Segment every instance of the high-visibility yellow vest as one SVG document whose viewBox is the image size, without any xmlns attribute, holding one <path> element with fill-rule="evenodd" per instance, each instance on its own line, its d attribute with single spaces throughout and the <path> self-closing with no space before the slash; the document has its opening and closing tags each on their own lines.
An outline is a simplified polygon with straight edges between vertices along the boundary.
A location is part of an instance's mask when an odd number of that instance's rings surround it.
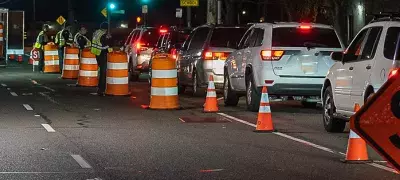
<svg viewBox="0 0 400 180">
<path fill-rule="evenodd" d="M 59 45 L 60 46 L 65 46 L 66 42 L 66 41 L 62 35 L 62 33 L 65 31 L 63 30 L 60 31 L 56 34 L 55 43 Z M 69 31 L 69 37 L 68 41 L 71 42 L 73 41 L 72 35 Z"/>
<path fill-rule="evenodd" d="M 102 50 L 108 49 L 108 46 L 103 46 L 101 42 L 101 38 L 106 34 L 106 31 L 104 30 L 98 29 L 100 30 L 95 31 L 92 39 L 91 50 L 91 52 L 95 55 L 100 55 Z"/>
<path fill-rule="evenodd" d="M 36 41 L 34 45 L 35 48 L 41 49 L 42 47 L 42 45 L 40 41 L 41 36 L 44 36 L 44 31 L 41 31 L 38 35 L 36 39 Z"/>
</svg>

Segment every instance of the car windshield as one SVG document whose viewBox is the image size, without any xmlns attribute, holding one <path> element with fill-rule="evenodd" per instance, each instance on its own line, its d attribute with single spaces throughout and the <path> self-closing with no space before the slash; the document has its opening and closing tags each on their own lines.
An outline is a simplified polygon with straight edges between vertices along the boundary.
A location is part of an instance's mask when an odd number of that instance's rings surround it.
<svg viewBox="0 0 400 180">
<path fill-rule="evenodd" d="M 235 48 L 239 42 L 246 30 L 245 28 L 237 28 L 231 27 L 233 28 L 215 28 L 213 31 L 213 33 L 210 42 L 210 46 L 213 47 L 220 47 Z"/>
<path fill-rule="evenodd" d="M 146 46 L 151 47 L 157 46 L 156 45 L 158 40 L 159 34 L 157 30 L 158 29 L 151 28 L 153 29 L 148 29 L 144 31 L 140 40 L 140 42 Z"/>
<path fill-rule="evenodd" d="M 292 47 L 323 48 L 341 48 L 341 45 L 337 35 L 333 29 L 323 28 L 319 28 L 303 29 L 296 27 L 279 27 L 274 29 L 272 35 L 272 46 L 277 47 Z"/>
</svg>

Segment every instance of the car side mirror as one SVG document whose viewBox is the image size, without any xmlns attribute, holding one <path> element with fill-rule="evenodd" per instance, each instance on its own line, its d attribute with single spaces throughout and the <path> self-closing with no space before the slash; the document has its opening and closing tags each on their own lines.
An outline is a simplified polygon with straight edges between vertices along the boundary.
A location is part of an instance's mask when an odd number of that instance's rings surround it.
<svg viewBox="0 0 400 180">
<path fill-rule="evenodd" d="M 344 54 L 343 52 L 332 52 L 331 55 L 331 59 L 335 61 L 342 61 Z"/>
</svg>

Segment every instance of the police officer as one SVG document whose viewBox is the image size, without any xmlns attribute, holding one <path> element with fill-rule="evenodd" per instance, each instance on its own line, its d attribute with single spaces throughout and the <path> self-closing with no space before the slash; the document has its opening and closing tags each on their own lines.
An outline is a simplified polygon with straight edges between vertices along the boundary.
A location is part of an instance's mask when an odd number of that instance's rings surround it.
<svg viewBox="0 0 400 180">
<path fill-rule="evenodd" d="M 46 45 L 49 40 L 48 37 L 49 25 L 45 24 L 42 27 L 42 32 L 41 30 L 36 39 L 35 45 L 34 43 L 34 48 L 38 49 L 40 53 L 39 66 L 39 72 L 43 72 L 44 68 L 44 45 Z"/>
<path fill-rule="evenodd" d="M 106 83 L 107 62 L 107 53 L 112 51 L 110 47 L 109 47 L 111 36 L 107 31 L 108 24 L 106 23 L 102 23 L 99 29 L 94 32 L 91 44 L 91 51 L 95 56 L 96 54 L 96 59 L 99 66 L 100 70 L 99 80 L 97 93 L 100 97 L 105 95 Z"/>
<path fill-rule="evenodd" d="M 64 54 L 64 50 L 65 46 L 72 46 L 73 40 L 72 34 L 70 33 L 71 31 L 71 27 L 69 26 L 65 28 L 64 28 L 56 34 L 55 40 L 55 44 L 57 44 L 59 48 L 58 51 L 59 61 L 60 73 L 62 73 L 63 68 Z"/>
<path fill-rule="evenodd" d="M 75 36 L 74 37 L 74 42 L 75 46 L 80 48 L 81 50 L 85 48 L 87 48 L 91 46 L 91 42 L 86 36 L 87 31 L 86 27 L 82 26 L 81 26 L 78 33 L 77 32 Z"/>
</svg>

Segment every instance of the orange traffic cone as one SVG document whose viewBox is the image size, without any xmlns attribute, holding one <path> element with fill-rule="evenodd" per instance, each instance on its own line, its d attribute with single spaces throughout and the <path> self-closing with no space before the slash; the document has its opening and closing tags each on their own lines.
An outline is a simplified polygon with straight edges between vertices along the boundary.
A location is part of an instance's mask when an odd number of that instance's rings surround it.
<svg viewBox="0 0 400 180">
<path fill-rule="evenodd" d="M 348 163 L 366 163 L 370 162 L 368 158 L 368 155 L 366 143 L 361 137 L 357 135 L 354 131 L 350 130 L 350 132 L 347 149 L 346 155 L 346 159 L 342 160 L 343 162 Z M 360 108 L 359 104 L 357 102 L 354 107 L 354 112 L 357 112 Z"/>
<path fill-rule="evenodd" d="M 261 98 L 260 105 L 257 122 L 256 131 L 254 132 L 270 132 L 274 131 L 270 106 L 269 102 L 269 98 L 266 85 L 264 86 L 262 90 L 262 94 Z"/>
<path fill-rule="evenodd" d="M 216 92 L 214 82 L 213 77 L 214 76 L 210 75 L 209 80 L 209 84 L 208 84 L 206 100 L 204 107 L 204 112 L 218 112 L 219 110 L 218 105 Z"/>
</svg>

